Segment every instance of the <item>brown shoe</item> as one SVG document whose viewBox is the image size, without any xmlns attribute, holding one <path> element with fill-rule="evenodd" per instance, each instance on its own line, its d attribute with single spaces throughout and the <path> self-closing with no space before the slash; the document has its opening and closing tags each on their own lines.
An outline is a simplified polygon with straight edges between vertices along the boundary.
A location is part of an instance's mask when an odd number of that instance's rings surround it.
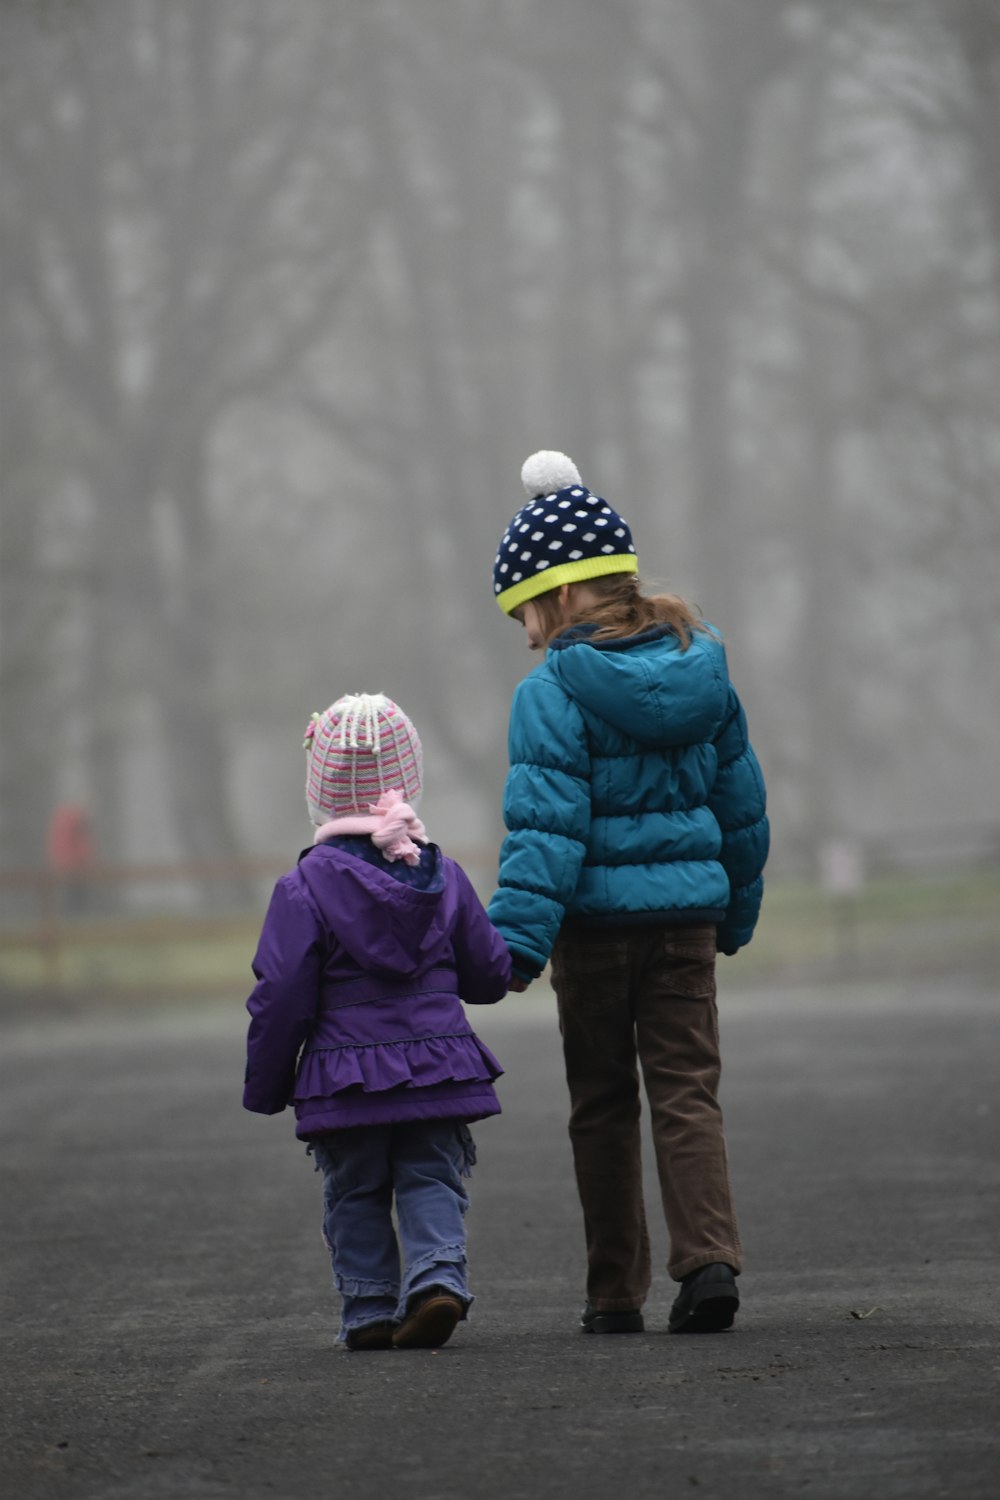
<svg viewBox="0 0 1000 1500">
<path fill-rule="evenodd" d="M 370 1322 L 348 1331 L 345 1342 L 348 1350 L 353 1351 L 384 1350 L 392 1348 L 395 1325 L 391 1320 Z"/>
<path fill-rule="evenodd" d="M 440 1287 L 434 1287 L 418 1295 L 409 1304 L 406 1317 L 394 1332 L 392 1342 L 396 1348 L 436 1348 L 445 1344 L 459 1321 L 465 1317 L 465 1306 L 456 1294 Z"/>
</svg>

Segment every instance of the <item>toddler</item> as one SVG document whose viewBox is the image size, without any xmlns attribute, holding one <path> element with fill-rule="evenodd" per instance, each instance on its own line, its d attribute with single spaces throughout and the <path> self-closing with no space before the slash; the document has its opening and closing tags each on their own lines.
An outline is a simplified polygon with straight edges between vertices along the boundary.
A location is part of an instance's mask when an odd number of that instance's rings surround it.
<svg viewBox="0 0 1000 1500">
<path fill-rule="evenodd" d="M 469 1202 L 465 1184 L 476 1158 L 468 1123 L 500 1112 L 493 1082 L 503 1070 L 469 1025 L 461 1002 L 494 1003 L 507 991 L 511 961 L 463 870 L 429 841 L 415 810 L 422 788 L 422 750 L 414 725 L 396 704 L 381 694 L 344 696 L 310 721 L 306 734 L 308 808 L 316 829 L 314 842 L 275 886 L 253 965 L 257 983 L 246 1005 L 250 1013 L 244 1106 L 271 1115 L 294 1103 L 298 1136 L 306 1141 L 324 1178 L 324 1237 L 343 1304 L 340 1337 L 350 1351 L 444 1345 L 473 1300 L 468 1288 L 464 1218 Z"/>
</svg>

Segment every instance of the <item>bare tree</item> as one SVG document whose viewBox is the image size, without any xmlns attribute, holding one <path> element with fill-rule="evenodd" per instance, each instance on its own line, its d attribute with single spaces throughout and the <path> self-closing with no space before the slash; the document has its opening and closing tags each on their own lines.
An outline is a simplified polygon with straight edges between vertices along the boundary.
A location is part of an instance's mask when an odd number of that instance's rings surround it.
<svg viewBox="0 0 1000 1500">
<path fill-rule="evenodd" d="M 304 712 L 343 687 L 405 692 L 468 796 L 498 806 L 506 703 L 521 661 L 489 595 L 496 540 L 519 501 L 518 465 L 534 446 L 564 446 L 635 525 L 645 571 L 665 567 L 725 631 L 754 714 L 755 739 L 773 756 L 788 842 L 804 852 L 841 824 L 849 804 L 825 757 L 869 770 L 886 736 L 912 725 L 919 670 L 868 649 L 871 638 L 904 655 L 913 596 L 934 582 L 944 635 L 957 644 L 996 618 L 987 573 L 995 552 L 997 251 L 995 7 L 973 0 L 895 7 L 760 0 L 629 0 L 614 6 L 481 0 L 323 4 L 321 0 L 120 0 L 76 5 L 20 3 L 0 8 L 5 166 L 0 211 L 5 242 L 6 494 L 0 541 L 0 661 L 9 725 L 34 726 L 55 700 L 76 724 L 70 739 L 94 790 L 105 853 L 124 849 L 122 783 L 149 777 L 168 794 L 176 845 L 195 856 L 232 851 L 234 786 L 221 777 L 228 744 L 288 746 Z M 6 735 L 0 770 L 5 824 L 24 848 L 42 813 L 28 798 L 31 730 Z M 947 723 L 952 692 L 941 687 L 926 722 Z M 970 740 L 995 721 L 977 707 Z M 860 525 L 866 483 L 878 496 Z"/>
<path fill-rule="evenodd" d="M 62 418 L 57 446 L 93 496 L 95 518 L 89 553 L 94 617 L 84 671 L 99 707 L 92 738 L 95 805 L 107 853 L 121 851 L 122 788 L 133 702 L 149 694 L 159 716 L 176 831 L 190 856 L 225 855 L 235 847 L 223 781 L 215 670 L 217 607 L 209 477 L 213 433 L 232 404 L 274 386 L 306 358 L 329 317 L 360 248 L 349 215 L 335 221 L 331 205 L 350 177 L 338 131 L 336 81 L 343 64 L 322 6 L 115 0 L 51 18 L 22 5 L 3 20 L 20 65 L 11 77 L 8 216 L 29 227 L 13 296 L 22 339 L 43 365 Z"/>
</svg>

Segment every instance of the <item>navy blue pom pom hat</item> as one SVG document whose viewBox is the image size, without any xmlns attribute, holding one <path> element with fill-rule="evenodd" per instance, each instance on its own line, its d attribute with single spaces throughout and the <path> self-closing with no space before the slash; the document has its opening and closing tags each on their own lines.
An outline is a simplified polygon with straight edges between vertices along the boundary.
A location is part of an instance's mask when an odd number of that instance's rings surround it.
<svg viewBox="0 0 1000 1500">
<path fill-rule="evenodd" d="M 637 559 L 628 524 L 605 500 L 587 490 L 572 459 L 559 451 L 542 450 L 530 456 L 522 466 L 521 479 L 529 500 L 513 518 L 501 540 L 493 568 L 494 595 L 501 609 L 508 615 L 526 601 L 560 586 L 609 574 L 637 572 Z"/>
</svg>

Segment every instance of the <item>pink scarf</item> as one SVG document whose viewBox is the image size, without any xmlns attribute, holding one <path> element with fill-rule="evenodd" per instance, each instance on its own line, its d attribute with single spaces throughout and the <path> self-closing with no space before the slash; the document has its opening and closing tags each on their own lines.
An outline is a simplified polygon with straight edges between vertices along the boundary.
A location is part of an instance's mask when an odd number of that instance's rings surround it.
<svg viewBox="0 0 1000 1500">
<path fill-rule="evenodd" d="M 383 793 L 376 803 L 369 804 L 369 814 L 353 814 L 332 818 L 316 830 L 314 844 L 337 835 L 369 834 L 374 844 L 391 863 L 401 858 L 409 865 L 419 864 L 420 850 L 414 839 L 426 844 L 427 838 L 424 826 L 412 808 L 404 801 L 402 791 L 392 789 Z"/>
</svg>

